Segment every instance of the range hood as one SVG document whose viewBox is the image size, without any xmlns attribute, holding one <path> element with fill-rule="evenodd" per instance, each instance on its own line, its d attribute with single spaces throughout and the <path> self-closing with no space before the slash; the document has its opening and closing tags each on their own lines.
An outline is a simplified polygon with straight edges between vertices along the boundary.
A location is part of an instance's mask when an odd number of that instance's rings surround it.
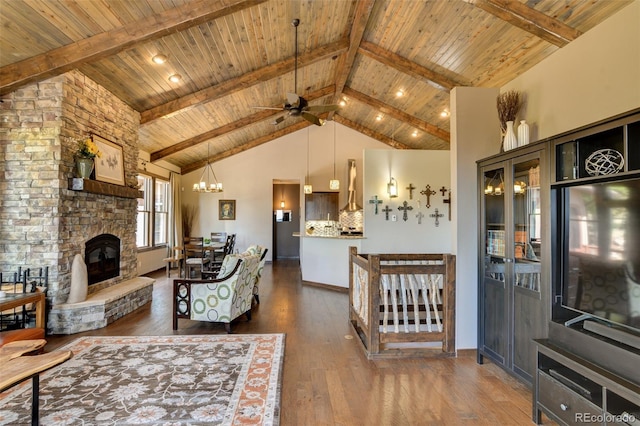
<svg viewBox="0 0 640 426">
<path fill-rule="evenodd" d="M 341 211 L 346 212 L 354 212 L 361 211 L 363 208 L 356 203 L 356 163 L 355 159 L 348 159 L 348 176 L 349 180 L 348 189 L 348 201 Z"/>
</svg>

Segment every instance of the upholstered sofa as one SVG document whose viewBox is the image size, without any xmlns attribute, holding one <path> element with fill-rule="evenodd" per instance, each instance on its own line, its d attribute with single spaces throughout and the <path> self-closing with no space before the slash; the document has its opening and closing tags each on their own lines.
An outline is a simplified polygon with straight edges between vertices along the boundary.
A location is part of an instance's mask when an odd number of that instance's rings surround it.
<svg viewBox="0 0 640 426">
<path fill-rule="evenodd" d="M 178 325 L 178 319 L 183 318 L 200 321 L 217 322 L 224 322 L 227 333 L 231 333 L 231 321 L 245 313 L 249 321 L 251 317 L 251 310 L 254 288 L 258 274 L 260 259 L 259 255 L 247 253 L 226 255 L 217 278 L 202 280 L 175 279 L 173 283 L 173 329 L 176 330 Z"/>
</svg>

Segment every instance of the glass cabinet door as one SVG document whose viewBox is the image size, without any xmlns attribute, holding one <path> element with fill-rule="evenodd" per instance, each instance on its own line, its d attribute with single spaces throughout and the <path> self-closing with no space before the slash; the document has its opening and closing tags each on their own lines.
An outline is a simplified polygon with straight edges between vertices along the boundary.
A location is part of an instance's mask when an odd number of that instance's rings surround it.
<svg viewBox="0 0 640 426">
<path fill-rule="evenodd" d="M 507 246 L 506 242 L 505 215 L 505 203 L 504 180 L 505 172 L 504 167 L 484 172 L 484 198 L 485 262 L 485 276 L 489 278 L 503 282 L 505 281 L 505 272 L 504 267 Z"/>
<path fill-rule="evenodd" d="M 484 238 L 482 290 L 480 295 L 482 306 L 482 327 L 481 338 L 482 350 L 498 363 L 505 363 L 508 352 L 508 333 L 509 327 L 507 307 L 508 303 L 507 283 L 508 271 L 506 260 L 508 255 L 508 247 L 505 224 L 506 212 L 504 184 L 505 169 L 501 167 L 484 171 L 482 214 L 484 222 L 483 226 Z"/>
<path fill-rule="evenodd" d="M 512 200 L 514 260 L 514 286 L 524 288 L 538 292 L 540 288 L 540 282 L 541 266 L 540 262 L 541 252 L 541 217 L 540 194 L 540 158 L 535 158 L 514 163 L 512 171 L 513 180 L 512 185 Z"/>
</svg>

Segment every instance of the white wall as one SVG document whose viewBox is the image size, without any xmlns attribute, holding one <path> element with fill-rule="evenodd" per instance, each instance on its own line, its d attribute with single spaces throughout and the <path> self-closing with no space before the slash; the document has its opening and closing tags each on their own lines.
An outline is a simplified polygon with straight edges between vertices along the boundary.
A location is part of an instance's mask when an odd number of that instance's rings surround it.
<svg viewBox="0 0 640 426">
<path fill-rule="evenodd" d="M 451 158 L 453 197 L 453 212 L 455 227 L 452 233 L 453 251 L 456 257 L 456 348 L 461 349 L 477 347 L 477 328 L 478 220 L 478 210 L 477 169 L 476 160 L 499 153 L 501 142 L 499 123 L 495 102 L 498 92 L 498 88 L 483 88 L 457 87 L 451 91 Z"/>
<path fill-rule="evenodd" d="M 526 108 L 521 115 L 531 124 L 531 141 L 539 140 L 581 127 L 640 107 L 640 0 L 636 0 L 618 13 L 572 42 L 506 85 L 501 89 L 522 91 L 526 97 Z"/>
<path fill-rule="evenodd" d="M 192 192 L 191 187 L 200 178 L 203 168 L 182 176 L 183 194 L 182 204 L 193 204 L 199 206 L 199 218 L 193 232 L 204 235 L 214 231 L 223 231 L 237 234 L 236 248 L 242 251 L 255 242 L 269 248 L 267 260 L 271 262 L 272 246 L 272 187 L 274 179 L 296 180 L 304 184 L 307 167 L 307 140 L 309 140 L 309 171 L 310 181 L 315 191 L 328 191 L 329 180 L 333 177 L 334 131 L 335 125 L 336 175 L 341 181 L 340 204 L 346 203 L 347 159 L 355 159 L 361 176 L 363 150 L 368 149 L 381 149 L 388 146 L 334 122 L 328 122 L 324 127 L 312 126 L 212 164 L 217 177 L 224 184 L 224 192 L 220 194 L 200 194 Z M 236 200 L 236 221 L 218 221 L 218 202 L 221 198 Z M 304 226 L 304 194 L 301 194 L 301 226 Z M 357 179 L 359 199 L 362 204 L 362 176 Z"/>
<path fill-rule="evenodd" d="M 448 205 L 443 202 L 448 196 L 443 197 L 439 189 L 443 187 L 450 190 L 450 151 L 404 150 L 366 150 L 364 154 L 364 200 L 362 205 L 364 209 L 364 232 L 366 237 L 361 243 L 361 252 L 366 253 L 451 253 L 452 248 L 451 243 L 452 222 L 448 221 Z M 390 199 L 387 194 L 387 185 L 391 175 L 398 181 L 399 194 L 398 198 Z M 419 194 L 428 185 L 437 193 L 430 196 L 431 208 L 426 208 L 426 196 Z M 397 209 L 406 201 L 414 209 L 408 212 L 408 221 L 403 221 L 403 212 Z M 384 202 L 378 206 L 379 213 L 375 215 L 373 206 L 368 202 L 375 195 Z M 439 226 L 435 227 L 435 219 L 428 216 L 435 213 L 435 209 L 445 216 L 439 218 Z M 387 205 L 394 211 L 389 213 L 389 220 L 385 220 L 385 213 L 381 210 Z M 409 198 L 410 194 L 406 188 L 411 183 L 416 188 L 413 192 L 413 199 Z M 420 225 L 416 216 L 420 211 L 424 216 Z M 398 218 L 394 223 L 390 218 L 393 214 Z"/>
</svg>

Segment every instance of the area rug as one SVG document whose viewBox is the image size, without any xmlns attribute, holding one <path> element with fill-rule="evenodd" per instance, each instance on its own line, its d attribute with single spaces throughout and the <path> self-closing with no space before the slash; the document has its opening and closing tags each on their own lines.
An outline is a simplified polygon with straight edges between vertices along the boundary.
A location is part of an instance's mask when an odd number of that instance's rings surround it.
<svg viewBox="0 0 640 426">
<path fill-rule="evenodd" d="M 114 337 L 82 337 L 60 349 L 73 351 L 73 357 L 68 361 L 42 374 L 40 381 L 40 424 L 47 425 L 244 425 L 277 425 L 279 421 L 280 386 L 284 347 L 284 334 L 267 334 L 263 335 L 225 335 Z M 0 425 L 30 425 L 31 380 L 0 394 Z"/>
</svg>

